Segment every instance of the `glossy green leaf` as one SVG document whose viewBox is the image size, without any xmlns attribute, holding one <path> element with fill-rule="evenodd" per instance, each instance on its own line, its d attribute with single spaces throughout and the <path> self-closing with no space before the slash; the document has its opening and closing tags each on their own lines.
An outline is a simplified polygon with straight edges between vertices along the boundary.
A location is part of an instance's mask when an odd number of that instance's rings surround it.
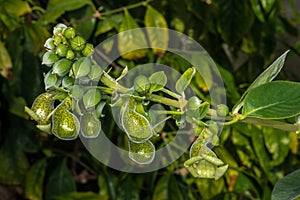
<svg viewBox="0 0 300 200">
<path fill-rule="evenodd" d="M 86 109 L 89 109 L 95 106 L 100 102 L 101 98 L 101 94 L 100 90 L 96 89 L 89 89 L 83 96 L 83 103 Z"/>
<path fill-rule="evenodd" d="M 287 51 L 278 58 L 264 71 L 257 77 L 244 93 L 240 99 L 235 105 L 232 110 L 233 113 L 237 113 L 239 110 L 244 104 L 244 99 L 245 97 L 248 93 L 250 91 L 254 88 L 260 85 L 270 82 L 278 75 L 281 70 L 283 66 L 287 55 L 289 51 Z"/>
<path fill-rule="evenodd" d="M 3 77 L 8 78 L 12 78 L 9 76 L 13 75 L 11 74 L 12 66 L 12 62 L 9 54 L 6 48 L 3 43 L 3 42 L 0 41 L 0 73 Z"/>
<path fill-rule="evenodd" d="M 10 107 L 9 109 L 10 113 L 11 113 L 17 116 L 21 117 L 25 119 L 28 119 L 28 115 L 25 113 L 24 108 L 27 104 L 25 99 L 22 97 L 14 97 L 10 103 Z"/>
<path fill-rule="evenodd" d="M 62 87 L 68 89 L 72 88 L 73 84 L 74 86 L 75 80 L 74 78 L 69 76 L 65 76 L 62 80 Z"/>
<path fill-rule="evenodd" d="M 81 58 L 74 62 L 72 66 L 72 72 L 74 76 L 76 79 L 82 77 L 83 77 L 89 74 L 90 73 L 90 69 L 92 64 L 90 59 L 88 58 L 82 57 L 84 58 Z"/>
<path fill-rule="evenodd" d="M 137 184 L 135 180 L 129 176 L 126 179 L 121 182 L 117 189 L 117 195 L 116 200 L 138 200 L 140 199 L 139 194 L 139 189 Z"/>
<path fill-rule="evenodd" d="M 42 199 L 43 195 L 43 182 L 44 180 L 47 163 L 47 159 L 41 159 L 33 165 L 27 173 L 25 183 L 25 192 L 26 198 L 27 198 L 31 200 L 38 200 Z"/>
<path fill-rule="evenodd" d="M 148 164 L 152 162 L 154 158 L 155 154 L 155 147 L 152 143 L 152 142 L 148 140 L 148 141 L 141 143 L 136 143 L 132 141 L 129 140 L 129 145 L 128 143 L 129 149 L 129 157 L 135 162 L 139 164 Z"/>
<path fill-rule="evenodd" d="M 233 45 L 238 43 L 242 38 L 249 30 L 254 21 L 254 17 L 252 13 L 252 11 L 249 7 L 246 1 L 232 0 L 229 1 L 225 0 L 220 0 L 215 3 L 218 5 L 218 9 L 217 13 L 218 13 L 219 20 L 217 20 L 218 24 L 217 25 L 218 30 L 222 37 L 228 44 L 232 44 Z"/>
<path fill-rule="evenodd" d="M 37 55 L 45 48 L 43 48 L 44 42 L 50 35 L 47 29 L 47 27 L 40 25 L 42 24 L 36 23 L 29 23 L 29 24 L 25 26 L 27 31 L 28 31 L 30 37 L 33 42 L 34 46 L 34 55 L 38 56 Z"/>
<path fill-rule="evenodd" d="M 245 116 L 250 116 L 259 118 L 274 119 L 281 119 L 291 117 L 296 115 L 300 113 L 300 83 L 295 82 L 281 81 L 275 81 L 273 82 L 267 83 L 259 86 L 253 89 L 249 92 L 245 98 L 244 107 L 242 113 Z"/>
<path fill-rule="evenodd" d="M 176 91 L 181 94 L 184 92 L 184 91 L 189 85 L 196 72 L 196 69 L 194 68 L 191 68 L 187 69 L 177 81 L 175 87 Z"/>
<path fill-rule="evenodd" d="M 92 2 L 89 0 L 67 0 L 63 1 L 57 0 L 50 0 L 48 3 L 46 11 L 44 15 L 40 18 L 40 22 L 47 24 L 53 22 L 67 11 L 70 11 L 75 10 L 84 6 L 85 5 L 89 4 Z"/>
<path fill-rule="evenodd" d="M 18 136 L 18 134 L 14 133 L 13 138 L 10 136 L 6 136 L 6 138 L 9 137 L 6 141 L 1 147 L 0 152 L 0 183 L 8 185 L 15 185 L 23 183 L 26 174 L 29 167 L 29 164 L 27 158 L 25 154 L 22 150 L 20 145 L 16 143 Z M 9 133 L 5 133 L 7 134 L 11 134 L 11 132 Z M 15 128 L 14 131 L 16 131 Z"/>
<path fill-rule="evenodd" d="M 265 127 L 263 129 L 263 133 L 265 144 L 270 154 L 271 153 L 272 154 L 272 158 L 271 165 L 276 166 L 284 162 L 289 153 L 290 148 L 289 145 L 291 143 L 290 134 L 287 132 L 274 129 Z"/>
<path fill-rule="evenodd" d="M 257 187 L 253 182 L 252 180 L 242 173 L 239 173 L 238 176 L 235 181 L 234 188 L 233 187 L 234 192 L 243 193 L 241 194 L 245 193 L 249 192 L 250 193 L 254 193 L 251 195 L 255 196 L 259 196 L 259 191 L 258 193 Z"/>
<path fill-rule="evenodd" d="M 165 71 L 158 71 L 160 72 L 156 72 L 152 74 L 149 78 L 150 84 L 151 82 L 150 93 L 158 91 L 162 89 L 163 89 L 167 82 L 167 77 L 164 72 Z"/>
<path fill-rule="evenodd" d="M 53 169 L 52 169 L 50 174 L 48 175 L 47 180 L 45 191 L 45 195 L 46 199 L 50 199 L 56 196 L 68 193 L 73 192 L 76 190 L 76 185 L 73 177 L 70 171 L 67 166 L 66 159 L 57 159 L 57 160 Z"/>
<path fill-rule="evenodd" d="M 272 200 L 279 200 L 294 199 L 298 199 L 300 196 L 300 181 L 299 183 L 300 175 L 300 169 L 298 169 L 291 173 L 286 176 L 277 182 L 274 187 L 272 193 Z"/>
<path fill-rule="evenodd" d="M 103 69 L 98 65 L 91 65 L 89 74 L 88 75 L 89 78 L 93 81 L 98 81 L 100 78 L 103 72 Z"/>
<path fill-rule="evenodd" d="M 184 199 L 178 185 L 178 183 L 176 179 L 172 173 L 166 173 L 159 179 L 154 190 L 152 200 L 171 200 L 175 199 L 178 200 L 182 200 Z"/>
<path fill-rule="evenodd" d="M 203 197 L 206 199 L 212 199 L 216 196 L 222 192 L 223 188 L 225 185 L 224 179 L 213 180 L 211 179 L 196 179 L 195 182 L 197 186 L 197 188 L 202 197 Z"/>
<path fill-rule="evenodd" d="M 149 5 L 148 4 L 147 8 L 144 21 L 146 27 L 152 27 L 165 28 L 163 29 L 158 29 L 160 30 L 150 28 L 146 29 L 149 39 L 150 45 L 153 49 L 154 54 L 163 54 L 168 47 L 169 38 L 169 34 L 167 29 L 168 27 L 167 23 L 163 15 L 158 11 L 151 6 Z M 156 48 L 158 46 L 161 48 Z"/>
<path fill-rule="evenodd" d="M 109 197 L 104 195 L 100 195 L 93 192 L 72 192 L 70 193 L 56 196 L 51 198 L 51 200 L 100 200 L 98 199 L 105 200 L 109 200 Z"/>
<path fill-rule="evenodd" d="M 113 29 L 113 28 L 117 28 L 118 26 L 122 21 L 123 14 L 117 13 L 119 14 L 110 15 L 99 21 L 96 29 L 95 36 L 97 36 L 101 34 L 105 33 Z"/>
<path fill-rule="evenodd" d="M 126 8 L 124 11 L 124 16 L 122 20 L 122 22 L 119 28 L 118 41 L 118 48 L 122 58 L 130 60 L 135 60 L 141 58 L 145 56 L 147 52 L 148 51 L 144 49 L 140 49 L 140 47 L 145 47 L 147 46 L 147 42 L 144 34 L 142 30 L 136 29 L 139 28 L 139 27 L 128 11 Z M 129 51 L 129 50 L 133 50 L 134 51 Z M 131 30 L 134 29 L 136 30 Z"/>
<path fill-rule="evenodd" d="M 262 22 L 264 22 L 270 18 L 271 18 L 271 11 L 276 9 L 276 0 L 251 0 L 251 3 L 252 9 L 254 12 L 257 18 Z"/>
</svg>

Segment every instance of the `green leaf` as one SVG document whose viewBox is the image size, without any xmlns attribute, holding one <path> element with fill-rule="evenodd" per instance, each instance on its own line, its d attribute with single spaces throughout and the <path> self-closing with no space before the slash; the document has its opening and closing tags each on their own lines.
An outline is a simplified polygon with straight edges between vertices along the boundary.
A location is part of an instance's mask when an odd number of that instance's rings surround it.
<svg viewBox="0 0 300 200">
<path fill-rule="evenodd" d="M 5 134 L 9 134 L 8 138 L 2 146 L 0 150 L 0 183 L 10 185 L 14 185 L 23 183 L 27 170 L 29 166 L 28 161 L 26 156 L 22 150 L 20 145 L 16 142 L 20 136 L 17 135 L 20 133 L 13 132 L 13 137 L 11 132 Z M 14 129 L 13 131 L 20 131 L 15 129 Z M 21 142 L 23 141 L 18 141 Z"/>
<path fill-rule="evenodd" d="M 244 107 L 242 113 L 245 116 L 250 116 L 259 118 L 272 119 L 281 119 L 291 117 L 296 115 L 300 113 L 300 83 L 295 82 L 279 81 L 275 81 L 273 82 L 267 83 L 259 86 L 253 89 L 249 92 L 245 98 Z"/>
<path fill-rule="evenodd" d="M 270 19 L 271 17 L 271 11 L 274 10 L 275 10 L 276 6 L 275 6 L 277 2 L 276 0 L 251 0 L 252 9 L 254 12 L 256 16 L 261 22 L 265 22 L 265 21 Z M 266 18 L 268 19 L 265 19 Z"/>
<path fill-rule="evenodd" d="M 287 54 L 290 51 L 287 51 L 283 54 L 277 59 L 263 72 L 257 77 L 244 93 L 240 99 L 235 105 L 232 110 L 233 113 L 238 113 L 239 109 L 244 105 L 244 99 L 246 95 L 247 95 L 249 91 L 258 86 L 272 81 L 278 74 L 281 70 L 284 64 Z"/>
<path fill-rule="evenodd" d="M 205 199 L 211 199 L 222 192 L 223 188 L 225 185 L 224 179 L 213 180 L 211 179 L 197 179 L 195 180 L 198 190 L 202 197 L 205 197 Z"/>
<path fill-rule="evenodd" d="M 184 91 L 189 85 L 196 72 L 196 69 L 194 68 L 191 68 L 187 69 L 177 81 L 175 87 L 176 91 L 181 94 L 184 92 Z"/>
<path fill-rule="evenodd" d="M 100 102 L 101 98 L 101 94 L 100 90 L 96 89 L 90 89 L 84 94 L 83 98 L 83 102 L 86 109 L 87 109 L 91 108 L 95 106 Z"/>
<path fill-rule="evenodd" d="M 91 1 L 89 0 L 63 0 L 65 1 L 57 0 L 50 0 L 48 3 L 47 8 L 45 14 L 41 17 L 39 21 L 44 24 L 48 24 L 52 22 L 53 22 L 67 11 L 70 11 L 75 10 L 84 6 L 84 5 L 91 4 Z"/>
<path fill-rule="evenodd" d="M 168 172 L 160 178 L 155 187 L 152 200 L 172 200 L 174 199 L 179 200 L 183 200 L 183 197 L 177 183 L 178 183 L 174 176 L 174 175 L 169 172 Z"/>
<path fill-rule="evenodd" d="M 116 200 L 139 200 L 139 189 L 137 183 L 130 177 L 132 176 L 127 176 L 127 178 L 121 182 L 117 189 L 117 195 Z"/>
<path fill-rule="evenodd" d="M 121 24 L 119 28 L 118 41 L 118 48 L 122 58 L 130 60 L 135 60 L 141 58 L 145 56 L 147 52 L 147 50 L 143 49 L 140 48 L 143 47 L 147 47 L 147 42 L 144 34 L 142 30 L 138 29 L 139 27 L 126 8 L 124 11 L 124 16 Z M 136 30 L 131 30 L 134 29 Z"/>
<path fill-rule="evenodd" d="M 236 178 L 233 191 L 238 193 L 242 193 L 244 194 L 248 192 L 254 196 L 259 196 L 259 194 L 257 190 L 257 185 L 254 185 L 253 181 L 242 173 L 239 173 L 237 178 Z"/>
<path fill-rule="evenodd" d="M 135 162 L 139 164 L 148 164 L 152 162 L 154 158 L 155 154 L 155 147 L 152 142 L 148 140 L 145 142 L 140 143 L 136 143 L 132 141 L 129 140 L 129 145 L 128 143 L 129 149 L 129 157 Z"/>
<path fill-rule="evenodd" d="M 272 155 L 272 159 L 271 164 L 273 166 L 277 166 L 284 162 L 286 157 L 288 156 L 290 148 L 289 145 L 291 142 L 290 134 L 286 131 L 282 131 L 271 128 L 264 127 L 263 129 L 263 133 L 265 144 L 268 150 Z"/>
<path fill-rule="evenodd" d="M 165 71 L 158 71 L 160 72 L 156 72 L 152 74 L 149 78 L 150 84 L 151 82 L 150 93 L 158 91 L 162 89 L 163 89 L 167 82 L 167 77 L 164 72 Z"/>
<path fill-rule="evenodd" d="M 300 196 L 300 181 L 299 183 L 300 175 L 300 169 L 297 170 L 289 174 L 282 179 L 277 182 L 274 187 L 272 193 L 272 200 L 277 200 L 294 199 L 298 199 Z"/>
<path fill-rule="evenodd" d="M 218 6 L 217 14 L 218 13 L 219 14 L 217 22 L 217 26 L 218 30 L 222 37 L 225 41 L 226 42 L 230 44 L 237 44 L 242 38 L 249 30 L 254 22 L 254 18 L 251 10 L 248 5 L 247 1 L 231 0 L 220 0 L 215 2 Z"/>
<path fill-rule="evenodd" d="M 144 21 L 146 27 L 152 27 L 165 28 L 163 29 L 146 29 L 149 39 L 150 45 L 153 49 L 154 54 L 163 54 L 168 47 L 169 38 L 168 29 L 167 31 L 168 26 L 166 21 L 163 15 L 151 6 L 149 5 L 148 4 L 147 8 Z M 158 49 L 157 50 L 157 46 L 162 47 Z"/>
<path fill-rule="evenodd" d="M 36 56 L 43 50 L 44 42 L 50 35 L 48 31 L 46 26 L 42 26 L 38 23 L 27 23 L 29 24 L 25 26 L 27 31 L 28 31 L 29 35 L 32 40 L 34 44 L 34 55 L 36 55 Z"/>
<path fill-rule="evenodd" d="M 0 41 L 0 72 L 3 77 L 8 78 L 12 78 L 9 76 L 13 75 L 11 73 L 12 67 L 12 63 L 11 58 L 6 48 L 3 43 L 3 42 Z"/>
<path fill-rule="evenodd" d="M 46 186 L 45 195 L 47 198 L 45 199 L 50 199 L 56 196 L 76 191 L 76 185 L 73 177 L 70 171 L 67 167 L 66 163 L 66 159 L 55 159 L 58 161 L 54 164 L 56 164 L 49 175 L 48 178 Z"/>
<path fill-rule="evenodd" d="M 113 28 L 117 28 L 118 26 L 122 21 L 123 14 L 119 13 L 117 14 L 111 15 L 106 17 L 98 22 L 97 28 L 96 29 L 95 36 L 97 36 L 101 34 L 105 33 L 113 29 Z"/>
<path fill-rule="evenodd" d="M 55 75 L 57 74 L 52 74 L 52 71 L 50 71 L 45 75 L 44 79 L 45 89 L 46 91 L 52 87 L 55 86 L 58 80 L 57 76 Z"/>
<path fill-rule="evenodd" d="M 72 66 L 72 61 L 71 61 L 67 59 L 62 59 L 54 63 L 53 67 L 53 71 L 51 71 L 59 76 L 64 76 L 68 73 Z"/>
<path fill-rule="evenodd" d="M 102 195 L 97 194 L 92 192 L 72 192 L 70 193 L 61 195 L 53 197 L 51 200 L 100 200 L 98 199 L 104 200 L 108 200 L 109 198 L 108 196 Z"/>
<path fill-rule="evenodd" d="M 38 200 L 42 199 L 43 193 L 43 182 L 44 180 L 47 163 L 47 159 L 41 159 L 33 165 L 27 173 L 25 183 L 25 192 L 26 198 L 30 199 L 31 200 Z"/>
</svg>

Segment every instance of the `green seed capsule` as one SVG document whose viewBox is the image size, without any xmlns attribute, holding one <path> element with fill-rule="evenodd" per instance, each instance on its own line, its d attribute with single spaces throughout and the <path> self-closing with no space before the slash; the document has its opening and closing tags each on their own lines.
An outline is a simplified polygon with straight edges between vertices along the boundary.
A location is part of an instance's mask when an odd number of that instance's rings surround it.
<svg viewBox="0 0 300 200">
<path fill-rule="evenodd" d="M 45 65 L 49 66 L 50 68 L 52 65 L 52 64 L 59 60 L 58 54 L 57 56 L 54 52 L 50 51 L 51 52 L 46 52 L 43 56 L 42 64 Z"/>
<path fill-rule="evenodd" d="M 81 124 L 81 133 L 84 137 L 89 138 L 94 138 L 98 136 L 101 130 L 101 124 L 100 120 L 95 117 L 95 116 L 96 115 L 91 112 L 87 113 L 85 113 L 81 116 L 80 120 Z"/>
<path fill-rule="evenodd" d="M 73 27 L 69 27 L 67 28 L 63 31 L 63 35 L 68 39 L 71 39 L 75 37 L 76 33 L 74 28 Z"/>
<path fill-rule="evenodd" d="M 52 117 L 52 133 L 59 138 L 63 140 L 71 140 L 76 139 L 79 133 L 80 125 L 80 124 L 76 116 L 68 110 L 71 107 L 72 103 L 72 99 L 68 97 L 56 108 L 56 109 Z"/>
<path fill-rule="evenodd" d="M 63 44 L 59 44 L 56 49 L 55 53 L 61 57 L 62 57 L 66 56 L 68 50 L 67 46 Z"/>
<path fill-rule="evenodd" d="M 72 50 L 77 51 L 81 51 L 85 48 L 86 42 L 84 39 L 85 38 L 79 37 L 81 36 L 78 36 L 74 37 L 74 38 L 70 40 L 70 45 Z"/>
<path fill-rule="evenodd" d="M 132 141 L 129 141 L 129 158 L 133 160 L 135 162 L 139 164 L 148 164 L 152 162 L 154 158 L 155 154 L 155 147 L 152 142 L 148 140 L 148 141 L 141 143 L 136 143 Z"/>
<path fill-rule="evenodd" d="M 54 38 L 53 36 L 53 41 L 55 46 L 57 46 L 63 42 L 63 40 L 61 36 L 55 36 Z"/>
<path fill-rule="evenodd" d="M 94 48 L 92 44 L 88 43 L 87 43 L 82 51 L 82 55 L 86 57 L 92 54 L 94 50 Z"/>
<path fill-rule="evenodd" d="M 45 125 L 50 123 L 50 121 L 48 118 L 49 114 L 53 111 L 54 107 L 53 105 L 54 101 L 52 98 L 53 97 L 53 93 L 49 93 L 47 92 L 41 94 L 35 99 L 31 108 L 32 111 L 36 114 L 38 118 L 37 123 L 40 125 Z"/>
<path fill-rule="evenodd" d="M 195 110 L 199 108 L 201 104 L 201 101 L 198 97 L 194 96 L 192 97 L 188 100 L 187 108 L 191 110 Z"/>
</svg>

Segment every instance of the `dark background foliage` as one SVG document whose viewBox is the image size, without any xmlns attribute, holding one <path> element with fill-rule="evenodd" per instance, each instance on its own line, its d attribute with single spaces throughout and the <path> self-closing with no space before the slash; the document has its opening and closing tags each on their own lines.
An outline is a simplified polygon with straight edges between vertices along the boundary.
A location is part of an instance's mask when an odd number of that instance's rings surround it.
<svg viewBox="0 0 300 200">
<path fill-rule="evenodd" d="M 158 171 L 144 174 L 129 174 L 116 171 L 101 164 L 86 151 L 80 140 L 70 141 L 61 141 L 38 131 L 23 110 L 25 105 L 30 106 L 37 95 L 44 90 L 43 73 L 47 71 L 47 67 L 41 65 L 41 57 L 45 40 L 51 36 L 53 27 L 59 22 L 74 26 L 85 39 L 95 45 L 118 32 L 118 27 L 122 20 L 123 10 L 125 6 L 140 26 L 144 26 L 145 7 L 141 2 L 132 0 L 54 0 L 46 1 L 26 0 L 0 0 L 0 65 L 1 74 L 0 81 L 0 199 L 152 199 L 269 199 L 275 183 L 288 173 L 299 168 L 298 138 L 296 134 L 258 126 L 239 124 L 225 128 L 221 136 L 221 146 L 213 148 L 219 157 L 229 164 L 229 169 L 225 176 L 218 181 L 192 178 L 183 168 L 184 159 L 180 159 L 171 165 Z M 300 46 L 299 33 L 300 15 L 296 0 L 184 0 L 155 0 L 148 3 L 164 16 L 170 28 L 184 33 L 198 41 L 209 53 L 218 65 L 226 86 L 228 105 L 232 106 L 251 82 L 279 55 L 287 49 L 291 50 L 284 69 L 279 76 L 280 79 L 300 81 L 299 65 Z M 183 72 L 185 67 L 179 65 L 176 59 L 166 54 L 164 58 L 171 66 Z M 102 127 L 114 135 L 117 131 L 107 115 L 101 123 L 112 125 Z M 199 94 L 205 95 L 207 89 L 199 77 L 195 82 Z M 129 66 L 133 66 L 135 62 L 121 59 L 116 62 L 121 65 L 125 63 Z"/>
</svg>

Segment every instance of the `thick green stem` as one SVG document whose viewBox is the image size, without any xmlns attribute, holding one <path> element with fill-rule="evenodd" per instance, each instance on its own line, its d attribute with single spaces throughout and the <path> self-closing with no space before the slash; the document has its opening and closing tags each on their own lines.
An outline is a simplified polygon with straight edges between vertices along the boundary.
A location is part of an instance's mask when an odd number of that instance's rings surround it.
<svg viewBox="0 0 300 200">
<path fill-rule="evenodd" d="M 151 0 L 147 0 L 147 1 L 138 2 L 138 3 L 122 7 L 112 10 L 101 13 L 101 16 L 104 16 L 114 14 L 120 12 L 121 12 L 126 9 L 131 9 L 136 8 L 142 6 L 147 6 Z"/>
<path fill-rule="evenodd" d="M 171 106 L 178 108 L 180 108 L 180 106 L 179 102 L 168 98 L 153 94 L 151 94 L 148 98 L 149 100 L 160 103 Z"/>
</svg>

